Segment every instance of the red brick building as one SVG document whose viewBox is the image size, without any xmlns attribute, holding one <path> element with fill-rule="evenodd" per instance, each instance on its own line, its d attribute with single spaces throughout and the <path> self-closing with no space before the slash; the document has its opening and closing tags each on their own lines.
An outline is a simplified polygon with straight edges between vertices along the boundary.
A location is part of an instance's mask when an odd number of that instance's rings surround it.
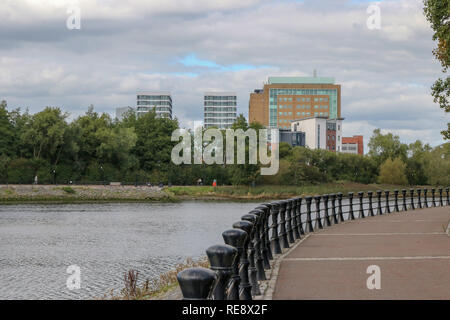
<svg viewBox="0 0 450 320">
<path fill-rule="evenodd" d="M 364 151 L 363 136 L 359 135 L 356 135 L 352 137 L 343 137 L 342 140 L 342 152 L 345 153 L 350 153 L 363 155 Z"/>
</svg>

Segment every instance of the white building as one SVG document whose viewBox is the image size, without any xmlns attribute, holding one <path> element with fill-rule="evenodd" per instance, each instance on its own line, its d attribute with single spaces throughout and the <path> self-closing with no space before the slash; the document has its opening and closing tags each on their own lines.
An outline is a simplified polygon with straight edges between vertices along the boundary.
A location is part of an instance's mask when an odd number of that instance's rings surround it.
<svg viewBox="0 0 450 320">
<path fill-rule="evenodd" d="M 155 110 L 157 117 L 164 117 L 172 119 L 172 102 L 171 93 L 166 91 L 155 91 L 151 92 L 141 92 L 137 94 L 137 103 L 136 110 L 138 116 L 142 114 L 147 113 L 152 110 Z"/>
<path fill-rule="evenodd" d="M 236 93 L 232 92 L 204 92 L 204 127 L 207 128 L 212 127 L 216 127 L 222 129 L 230 128 L 236 119 L 237 102 L 237 98 Z"/>
<path fill-rule="evenodd" d="M 342 124 L 343 118 L 333 119 L 329 119 L 326 117 L 317 116 L 298 120 L 291 121 L 291 130 L 295 132 L 299 131 L 305 133 L 305 146 L 311 149 L 321 149 L 336 152 L 340 152 L 342 148 Z"/>
</svg>

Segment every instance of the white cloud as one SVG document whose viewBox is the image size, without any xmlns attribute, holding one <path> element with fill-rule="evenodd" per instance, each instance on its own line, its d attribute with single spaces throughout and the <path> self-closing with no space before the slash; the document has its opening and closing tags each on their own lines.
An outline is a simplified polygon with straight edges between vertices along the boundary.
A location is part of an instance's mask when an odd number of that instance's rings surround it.
<svg viewBox="0 0 450 320">
<path fill-rule="evenodd" d="M 202 95 L 204 91 L 215 90 L 236 91 L 238 95 L 239 112 L 247 114 L 249 93 L 260 87 L 269 75 L 311 75 L 314 68 L 320 76 L 334 76 L 342 86 L 342 114 L 346 119 L 344 126 L 345 135 L 364 134 L 367 142 L 374 128 L 399 132 L 403 140 L 412 141 L 415 136 L 434 145 L 442 142 L 440 132 L 449 120 L 432 100 L 429 87 L 441 75 L 439 63 L 434 60 L 431 52 L 435 45 L 429 25 L 423 16 L 421 0 L 390 0 L 381 2 L 382 30 L 370 30 L 366 29 L 367 3 L 351 4 L 346 0 L 307 0 L 303 2 L 258 0 L 189 0 L 153 0 L 149 1 L 127 0 L 79 0 L 82 11 L 82 29 L 70 31 L 65 28 L 66 10 L 70 1 L 45 1 L 5 0 L 0 3 L 0 99 L 7 99 L 10 106 L 29 106 L 34 113 L 47 105 L 60 105 L 75 116 L 85 111 L 89 104 L 94 104 L 98 110 L 113 113 L 116 107 L 135 104 L 135 92 L 143 90 L 167 90 L 172 92 L 175 115 L 185 124 L 202 119 Z M 242 70 L 212 70 L 199 66 L 187 66 L 178 62 L 190 54 L 195 54 L 198 59 L 212 62 L 222 66 L 248 65 L 262 68 Z"/>
</svg>

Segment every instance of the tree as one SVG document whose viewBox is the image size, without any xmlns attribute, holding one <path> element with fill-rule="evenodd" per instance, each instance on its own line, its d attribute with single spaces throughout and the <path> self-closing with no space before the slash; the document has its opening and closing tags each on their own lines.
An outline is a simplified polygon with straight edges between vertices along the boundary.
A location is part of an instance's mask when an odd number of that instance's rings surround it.
<svg viewBox="0 0 450 320">
<path fill-rule="evenodd" d="M 380 170 L 379 179 L 379 183 L 389 184 L 406 185 L 407 183 L 407 179 L 405 174 L 406 164 L 399 158 L 392 160 L 389 158 L 381 165 Z"/>
<path fill-rule="evenodd" d="M 424 155 L 426 159 L 425 166 L 425 170 L 427 174 L 427 183 L 431 185 L 438 186 L 438 185 L 445 186 L 450 186 L 450 142 L 449 142 L 436 147 L 431 151 Z"/>
<path fill-rule="evenodd" d="M 64 146 L 64 135 L 67 128 L 67 124 L 65 120 L 68 115 L 63 113 L 59 108 L 46 107 L 43 111 L 37 113 L 32 116 L 30 124 L 24 131 L 21 137 L 23 142 L 31 147 L 33 156 L 33 159 L 38 160 L 43 159 L 47 160 L 54 165 L 58 164 L 61 152 Z"/>
<path fill-rule="evenodd" d="M 10 116 L 7 110 L 7 103 L 3 100 L 0 104 L 0 156 L 12 156 L 15 154 L 14 149 L 14 128 L 10 120 Z"/>
<path fill-rule="evenodd" d="M 427 183 L 427 174 L 426 167 L 428 160 L 426 155 L 431 152 L 432 148 L 429 144 L 423 144 L 419 139 L 417 141 L 408 145 L 408 158 L 406 161 L 406 174 L 408 181 L 410 185 L 422 185 Z"/>
<path fill-rule="evenodd" d="M 171 141 L 172 132 L 178 128 L 178 121 L 165 118 L 156 118 L 156 112 L 153 111 L 140 115 L 136 121 L 135 131 L 137 136 L 136 144 L 133 150 L 134 154 L 138 157 L 140 163 L 140 167 L 145 170 L 150 172 L 154 171 L 155 174 L 163 172 L 165 174 L 160 176 L 161 179 L 165 179 L 171 162 L 171 152 L 176 143 Z"/>
<path fill-rule="evenodd" d="M 433 50 L 433 54 L 440 62 L 443 69 L 442 71 L 446 73 L 450 64 L 450 2 L 441 0 L 424 0 L 424 12 L 427 19 L 431 24 L 431 26 L 434 31 L 433 40 L 438 41 L 437 48 Z M 450 80 L 448 76 L 444 79 L 438 79 L 432 87 L 432 95 L 434 98 L 434 102 L 439 103 L 440 107 L 446 111 L 444 112 L 450 112 Z M 450 139 L 450 122 L 447 125 L 447 130 L 443 130 L 442 133 L 445 139 Z"/>
<path fill-rule="evenodd" d="M 231 176 L 231 180 L 233 185 L 248 185 L 255 182 L 259 174 L 260 170 L 260 164 L 251 164 L 246 161 L 245 164 L 232 164 L 230 167 Z M 245 133 L 248 129 L 252 129 L 256 131 L 257 140 L 259 140 L 258 130 L 261 129 L 261 125 L 257 123 L 253 123 L 249 126 L 246 119 L 243 114 L 240 114 L 232 125 L 231 129 L 235 130 L 242 129 Z M 245 144 L 245 150 L 246 158 L 249 153 L 249 141 L 250 140 L 246 139 Z M 235 143 L 235 158 L 236 159 L 237 150 L 237 146 Z"/>
<path fill-rule="evenodd" d="M 369 154 L 376 162 L 378 167 L 389 158 L 393 159 L 397 158 L 401 158 L 402 161 L 406 161 L 407 155 L 407 145 L 400 142 L 399 136 L 390 133 L 383 135 L 380 129 L 375 129 L 371 138 L 368 144 L 369 150 Z"/>
</svg>

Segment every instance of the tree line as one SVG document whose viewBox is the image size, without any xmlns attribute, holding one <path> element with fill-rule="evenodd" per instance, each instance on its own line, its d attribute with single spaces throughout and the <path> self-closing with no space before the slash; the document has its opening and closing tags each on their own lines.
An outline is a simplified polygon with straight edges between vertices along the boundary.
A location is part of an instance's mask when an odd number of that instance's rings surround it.
<svg viewBox="0 0 450 320">
<path fill-rule="evenodd" d="M 93 106 L 89 107 L 86 113 L 69 122 L 67 113 L 56 107 L 46 107 L 43 111 L 33 114 L 18 108 L 10 111 L 4 100 L 0 104 L 0 183 L 32 183 L 37 175 L 39 183 L 107 183 L 114 181 L 131 184 L 140 183 L 186 185 L 194 185 L 200 177 L 204 184 L 211 184 L 215 178 L 219 185 L 249 185 L 256 184 L 301 185 L 344 180 L 365 183 L 376 182 L 409 185 L 450 185 L 450 142 L 434 148 L 419 141 L 408 145 L 401 142 L 398 136 L 382 133 L 379 129 L 375 130 L 369 142 L 369 153 L 365 156 L 310 149 L 303 147 L 293 147 L 284 143 L 280 143 L 280 168 L 278 174 L 271 176 L 260 176 L 260 165 L 247 164 L 243 165 L 208 165 L 204 164 L 176 165 L 171 162 L 171 150 L 178 142 L 171 141 L 172 132 L 179 127 L 178 119 L 157 118 L 153 111 L 138 117 L 132 112 L 127 113 L 122 120 L 111 118 L 108 114 L 95 112 Z M 263 128 L 259 123 L 248 124 L 244 116 L 240 114 L 232 129 Z"/>
</svg>

